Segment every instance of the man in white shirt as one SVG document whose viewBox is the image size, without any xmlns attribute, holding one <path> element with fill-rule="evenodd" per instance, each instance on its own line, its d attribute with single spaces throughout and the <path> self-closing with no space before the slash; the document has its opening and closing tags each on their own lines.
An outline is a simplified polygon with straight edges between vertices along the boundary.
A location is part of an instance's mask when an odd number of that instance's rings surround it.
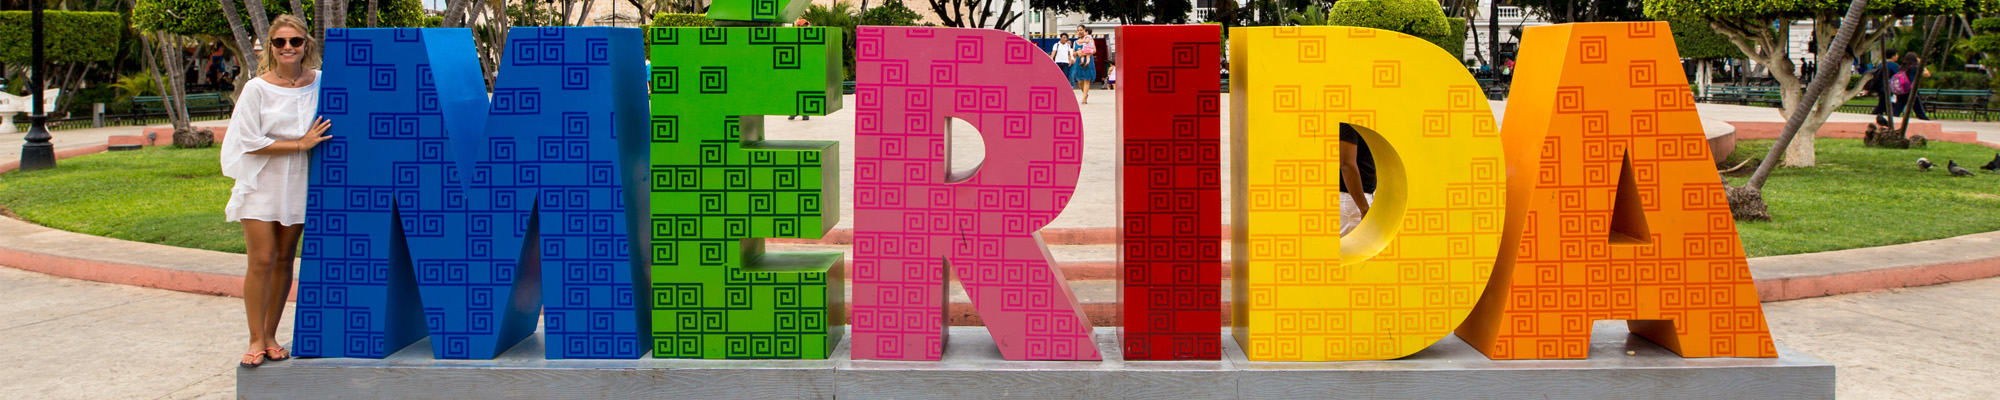
<svg viewBox="0 0 2000 400">
<path fill-rule="evenodd" d="M 1062 72 L 1065 78 L 1065 82 L 1070 82 L 1070 67 L 1073 61 L 1073 46 L 1067 33 L 1060 35 L 1060 41 L 1055 45 L 1051 55 L 1057 65 Z"/>
</svg>

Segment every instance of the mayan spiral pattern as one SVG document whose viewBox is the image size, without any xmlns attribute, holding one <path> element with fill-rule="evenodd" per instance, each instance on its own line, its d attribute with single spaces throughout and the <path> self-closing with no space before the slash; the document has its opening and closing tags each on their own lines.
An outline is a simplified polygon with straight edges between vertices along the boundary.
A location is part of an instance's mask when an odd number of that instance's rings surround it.
<svg viewBox="0 0 2000 400">
<path fill-rule="evenodd" d="M 539 237 L 525 250 L 539 253 L 545 341 L 547 358 L 633 359 L 647 352 L 644 307 L 636 293 L 645 282 L 645 259 L 634 253 L 635 243 L 643 243 L 643 213 L 644 151 L 645 75 L 641 32 L 636 29 L 595 28 L 512 28 L 493 94 L 483 142 L 469 180 L 472 189 L 491 188 L 494 208 L 514 211 L 516 220 L 534 213 Z M 476 235 L 483 222 L 475 221 L 467 230 Z"/>
<path fill-rule="evenodd" d="M 653 345 L 654 357 L 757 359 L 827 358 L 842 334 L 842 252 L 765 253 L 762 238 L 819 238 L 839 221 L 838 142 L 763 140 L 764 115 L 823 115 L 841 108 L 839 29 L 758 27 L 754 28 L 652 28 L 646 33 L 652 57 L 651 83 L 650 172 Z"/>
<path fill-rule="evenodd" d="M 943 354 L 946 267 L 960 280 L 1007 360 L 1099 360 L 1089 324 L 1060 272 L 1036 232 L 1060 214 L 1078 183 L 1083 145 L 1081 118 L 1074 97 L 1049 59 L 1030 42 L 1000 31 L 967 28 L 861 27 L 857 47 L 856 139 L 852 350 L 856 359 L 938 360 Z M 981 132 L 989 154 L 974 175 L 953 180 L 948 161 L 951 117 L 967 121 Z"/>
<path fill-rule="evenodd" d="M 1717 178 L 1707 142 L 1666 22 L 1572 24 L 1529 29 L 1504 129 L 1516 178 L 1510 182 L 1509 196 L 1523 203 L 1507 215 L 1508 237 L 1495 271 L 1494 285 L 1471 320 L 1457 331 L 1475 347 L 1494 359 L 1563 359 L 1587 357 L 1594 320 L 1628 320 L 1633 331 L 1685 357 L 1777 357 L 1721 182 Z"/>
<path fill-rule="evenodd" d="M 616 51 L 638 45 L 637 31 L 600 28 L 514 30 L 503 69 L 517 71 L 500 80 L 489 105 L 468 30 L 330 29 L 320 113 L 341 128 L 315 154 L 296 332 L 301 356 L 383 357 L 424 336 L 427 325 L 436 358 L 491 359 L 534 331 L 546 292 L 550 358 L 637 358 L 640 317 L 634 301 L 636 262 L 632 257 L 624 185 L 636 184 L 631 152 L 623 153 L 615 132 L 641 129 L 632 119 L 643 99 L 636 89 L 618 91 L 612 81 L 641 82 L 636 51 Z"/>
<path fill-rule="evenodd" d="M 1221 168 L 1220 84 L 1216 78 L 1220 68 L 1220 27 L 1215 25 L 1178 26 L 1123 26 L 1117 32 L 1122 44 L 1116 65 L 1130 78 L 1118 93 L 1118 129 L 1122 161 L 1118 192 L 1122 221 L 1121 232 L 1120 332 L 1126 360 L 1220 359 L 1221 351 L 1220 321 L 1221 317 Z"/>
<path fill-rule="evenodd" d="M 1314 361 L 1388 359 L 1415 353 L 1447 335 L 1470 312 L 1485 286 L 1500 239 L 1506 177 L 1497 127 L 1479 86 L 1454 59 L 1437 49 L 1426 41 L 1389 31 L 1340 27 L 1300 27 L 1292 28 L 1237 28 L 1231 33 L 1233 192 L 1233 334 L 1250 359 L 1264 361 Z M 1360 127 L 1376 158 L 1381 187 L 1369 216 L 1345 238 L 1340 235 L 1339 126 L 1342 122 Z"/>
</svg>

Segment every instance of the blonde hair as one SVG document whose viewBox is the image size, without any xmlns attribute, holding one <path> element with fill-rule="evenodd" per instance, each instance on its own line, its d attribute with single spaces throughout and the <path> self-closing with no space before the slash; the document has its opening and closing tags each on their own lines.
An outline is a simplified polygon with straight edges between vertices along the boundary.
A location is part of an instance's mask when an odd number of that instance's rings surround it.
<svg viewBox="0 0 2000 400">
<path fill-rule="evenodd" d="M 263 39 L 264 49 L 259 56 L 258 68 L 259 74 L 271 72 L 276 69 L 278 62 L 275 55 L 276 46 L 272 42 L 273 36 L 279 28 L 284 27 L 292 28 L 302 37 L 306 39 L 305 50 L 301 59 L 301 67 L 310 69 L 318 67 L 321 61 L 320 47 L 321 43 L 312 36 L 304 21 L 297 17 L 290 14 L 283 14 L 273 18 Z"/>
</svg>

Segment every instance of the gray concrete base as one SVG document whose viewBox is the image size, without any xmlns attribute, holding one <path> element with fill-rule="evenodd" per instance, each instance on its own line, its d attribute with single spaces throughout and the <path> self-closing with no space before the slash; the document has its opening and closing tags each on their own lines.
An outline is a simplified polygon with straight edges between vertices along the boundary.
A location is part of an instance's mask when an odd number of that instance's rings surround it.
<svg viewBox="0 0 2000 400">
<path fill-rule="evenodd" d="M 1625 331 L 1623 323 L 1599 323 L 1589 359 L 1554 361 L 1491 361 L 1454 336 L 1408 358 L 1385 361 L 1309 363 L 1249 362 L 1232 341 L 1224 340 L 1225 361 L 1125 361 L 1119 358 L 1112 328 L 1098 328 L 1097 340 L 1106 360 L 1098 362 L 1004 362 L 984 327 L 952 327 L 944 361 L 932 362 L 849 360 L 845 341 L 830 360 L 545 360 L 539 333 L 493 361 L 433 360 L 425 340 L 384 359 L 296 359 L 238 371 L 238 395 L 248 398 L 335 397 L 384 398 L 431 397 L 472 398 L 834 398 L 1596 398 L 1833 398 L 1835 378 L 1834 366 L 1780 345 L 1777 359 L 1712 358 L 1687 360 Z"/>
</svg>

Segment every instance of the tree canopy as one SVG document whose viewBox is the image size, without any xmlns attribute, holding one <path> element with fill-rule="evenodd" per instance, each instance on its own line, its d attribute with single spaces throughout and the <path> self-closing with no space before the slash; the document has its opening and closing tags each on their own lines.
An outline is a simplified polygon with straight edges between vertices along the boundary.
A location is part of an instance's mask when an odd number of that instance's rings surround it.
<svg viewBox="0 0 2000 400">
<path fill-rule="evenodd" d="M 1833 0 L 1646 0 L 1644 4 L 1644 13 L 1649 17 L 1663 20 L 1701 18 L 1807 18 L 1823 15 L 1839 15 L 1845 13 L 1848 2 Z M 1968 6 L 1977 9 L 1992 9 L 1992 5 L 2000 2 L 1993 0 L 1870 0 L 1866 6 L 1867 13 L 1873 15 L 1923 15 L 1954 14 L 1967 10 Z"/>
<path fill-rule="evenodd" d="M 123 24 L 122 15 L 114 12 L 86 12 L 46 10 L 44 14 L 44 57 L 47 62 L 89 62 L 110 60 L 116 56 Z M 0 11 L 0 61 L 21 64 L 30 63 L 32 56 L 31 11 Z"/>
<path fill-rule="evenodd" d="M 1679 54 L 1682 58 L 1701 59 L 1746 58 L 1744 54 L 1725 36 L 1714 31 L 1705 20 L 1694 19 L 1669 20 Z"/>
</svg>

